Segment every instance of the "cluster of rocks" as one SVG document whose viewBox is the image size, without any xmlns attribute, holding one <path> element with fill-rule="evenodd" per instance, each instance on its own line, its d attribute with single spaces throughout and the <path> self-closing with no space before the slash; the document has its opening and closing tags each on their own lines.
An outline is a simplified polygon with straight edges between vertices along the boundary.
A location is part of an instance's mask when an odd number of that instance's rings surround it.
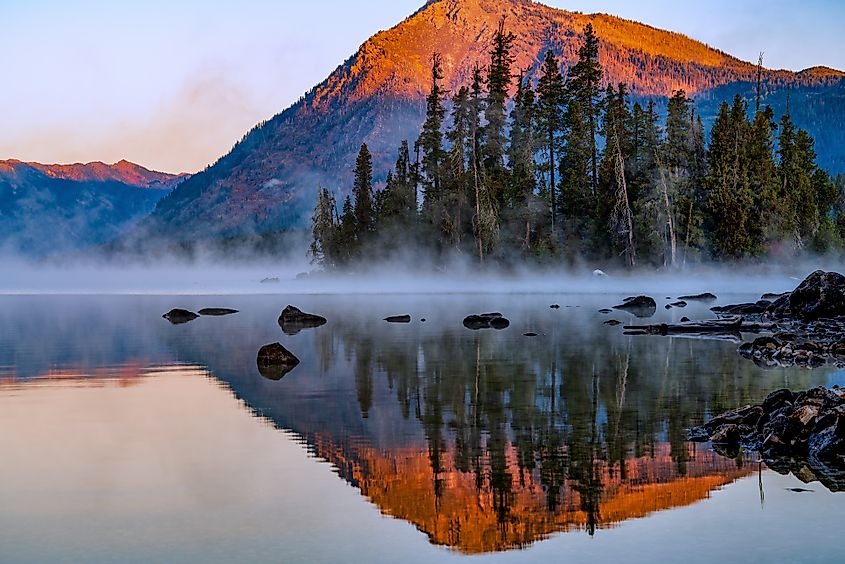
<svg viewBox="0 0 845 564">
<path fill-rule="evenodd" d="M 794 291 L 780 294 L 766 293 L 756 302 L 711 307 L 716 319 L 692 321 L 685 317 L 681 322 L 642 326 L 625 326 L 628 335 L 682 335 L 728 338 L 741 342 L 746 334 L 769 334 L 741 344 L 738 353 L 764 367 L 799 365 L 810 369 L 832 363 L 845 368 L 845 276 L 834 272 L 817 271 L 805 279 Z M 654 299 L 644 296 L 629 299 L 613 309 L 628 311 L 639 317 L 654 316 Z M 668 304 L 666 308 L 684 307 L 690 302 L 711 302 L 718 299 L 713 293 L 679 297 L 677 302 Z"/>
<path fill-rule="evenodd" d="M 742 447 L 758 451 L 769 460 L 789 457 L 823 463 L 828 466 L 845 467 L 845 389 L 837 386 L 831 389 L 820 387 L 798 393 L 785 389 L 773 392 L 761 404 L 748 406 L 725 413 L 713 418 L 704 425 L 689 430 L 689 440 L 701 442 L 712 442 L 715 448 L 723 454 L 734 457 Z"/>
<path fill-rule="evenodd" d="M 196 313 L 183 309 L 173 309 L 162 316 L 166 320 L 175 325 L 179 325 L 191 322 L 202 316 L 219 317 L 240 313 L 236 310 L 224 308 L 205 308 Z"/>
</svg>

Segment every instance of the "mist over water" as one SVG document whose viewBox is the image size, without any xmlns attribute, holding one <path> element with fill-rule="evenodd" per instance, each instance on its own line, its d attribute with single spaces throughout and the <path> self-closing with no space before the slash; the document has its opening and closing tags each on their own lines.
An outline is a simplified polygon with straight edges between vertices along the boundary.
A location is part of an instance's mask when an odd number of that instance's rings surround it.
<svg viewBox="0 0 845 564">
<path fill-rule="evenodd" d="M 842 264 L 820 259 L 801 262 L 748 265 L 699 265 L 674 271 L 644 270 L 597 270 L 598 266 L 584 265 L 573 267 L 480 267 L 465 256 L 445 264 L 433 265 L 423 260 L 411 259 L 359 265 L 347 272 L 322 273 L 303 253 L 290 252 L 282 257 L 258 256 L 233 260 L 212 256 L 202 256 L 190 260 L 176 257 L 149 259 L 100 259 L 90 256 L 77 260 L 32 261 L 9 255 L 0 256 L 0 294 L 194 294 L 441 294 L 454 293 L 527 294 L 648 294 L 657 297 L 704 292 L 757 295 L 767 292 L 779 293 L 792 290 L 811 272 L 820 269 L 842 271 Z"/>
</svg>

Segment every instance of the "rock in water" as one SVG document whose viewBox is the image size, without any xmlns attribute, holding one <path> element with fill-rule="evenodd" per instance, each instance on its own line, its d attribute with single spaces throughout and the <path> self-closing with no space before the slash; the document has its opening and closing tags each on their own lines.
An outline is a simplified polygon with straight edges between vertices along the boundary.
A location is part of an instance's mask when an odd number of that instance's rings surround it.
<svg viewBox="0 0 845 564">
<path fill-rule="evenodd" d="M 715 301 L 718 299 L 716 295 L 709 293 L 704 293 L 695 295 L 681 296 L 677 299 L 684 301 L 710 302 Z"/>
<path fill-rule="evenodd" d="M 845 275 L 833 272 L 825 272 L 820 270 L 813 273 L 796 288 L 788 297 L 789 307 L 793 316 L 806 321 L 822 319 L 834 319 L 845 316 Z"/>
<path fill-rule="evenodd" d="M 293 336 L 305 329 L 315 328 L 326 324 L 327 320 L 321 316 L 302 312 L 301 310 L 289 304 L 282 312 L 278 322 L 285 334 Z"/>
<path fill-rule="evenodd" d="M 259 352 L 257 358 L 257 366 L 260 374 L 265 378 L 276 381 L 280 380 L 300 364 L 300 360 L 292 353 L 279 343 L 263 346 Z"/>
<path fill-rule="evenodd" d="M 200 316 L 212 316 L 216 317 L 232 315 L 240 312 L 237 310 L 225 308 L 205 308 L 198 312 Z"/>
<path fill-rule="evenodd" d="M 646 296 L 638 296 L 625 299 L 623 304 L 618 305 L 613 308 L 614 309 L 625 311 L 630 313 L 640 318 L 646 318 L 654 316 L 657 310 L 657 303 L 653 298 Z"/>
<path fill-rule="evenodd" d="M 185 324 L 198 318 L 199 317 L 196 313 L 182 309 L 174 309 L 162 316 L 170 322 L 175 325 Z"/>
<path fill-rule="evenodd" d="M 503 317 L 502 313 L 485 313 L 487 314 L 471 315 L 464 319 L 463 323 L 466 328 L 473 330 L 491 329 L 491 328 L 499 330 L 505 329 L 510 326 L 510 321 Z"/>
<path fill-rule="evenodd" d="M 389 323 L 402 324 L 406 324 L 411 323 L 411 315 L 401 315 L 397 316 L 389 316 L 383 320 Z"/>
</svg>

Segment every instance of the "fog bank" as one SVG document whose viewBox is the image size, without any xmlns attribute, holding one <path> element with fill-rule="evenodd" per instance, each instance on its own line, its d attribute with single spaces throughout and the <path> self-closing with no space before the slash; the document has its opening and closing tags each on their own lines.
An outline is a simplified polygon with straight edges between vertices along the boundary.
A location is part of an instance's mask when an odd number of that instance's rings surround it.
<svg viewBox="0 0 845 564">
<path fill-rule="evenodd" d="M 670 272 L 650 271 L 628 272 L 623 270 L 599 275 L 589 268 L 532 268 L 484 269 L 457 262 L 447 267 L 429 268 L 419 265 L 387 263 L 362 267 L 354 273 L 328 274 L 316 271 L 306 258 L 277 261 L 266 258 L 249 262 L 227 263 L 223 261 L 201 260 L 190 262 L 163 259 L 155 262 L 130 262 L 126 263 L 87 261 L 76 264 L 37 263 L 7 257 L 0 259 L 0 294 L 169 294 L 192 295 L 259 294 L 432 294 L 452 293 L 589 294 L 648 294 L 658 297 L 705 292 L 728 294 L 756 294 L 791 291 L 807 275 L 817 269 L 842 270 L 841 265 L 825 264 L 821 261 L 790 265 L 722 266 L 699 266 L 692 269 Z"/>
</svg>

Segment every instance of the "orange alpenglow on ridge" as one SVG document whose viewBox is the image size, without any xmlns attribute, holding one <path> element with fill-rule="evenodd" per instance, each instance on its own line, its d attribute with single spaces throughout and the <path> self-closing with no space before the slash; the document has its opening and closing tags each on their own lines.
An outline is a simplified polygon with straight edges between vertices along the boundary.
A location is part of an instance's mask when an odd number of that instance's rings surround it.
<svg viewBox="0 0 845 564">
<path fill-rule="evenodd" d="M 430 60 L 435 51 L 442 54 L 446 88 L 453 90 L 468 83 L 475 64 L 482 66 L 489 61 L 488 49 L 500 18 L 506 17 L 506 28 L 517 36 L 514 48 L 516 69 L 537 70 L 547 49 L 557 51 L 566 67 L 576 63 L 584 26 L 592 24 L 600 43 L 600 61 L 606 71 L 605 82 L 611 84 L 628 83 L 633 94 L 652 96 L 669 96 L 679 88 L 693 94 L 732 82 L 756 80 L 757 67 L 681 34 L 603 14 L 585 14 L 569 12 L 526 0 L 432 0 L 416 13 L 392 29 L 377 34 L 361 46 L 361 50 L 324 83 L 317 87 L 313 107 L 321 107 L 337 98 L 354 101 L 380 95 L 414 99 L 425 95 L 430 87 Z M 784 71 L 766 71 L 766 80 L 828 79 L 843 75 L 837 71 L 819 68 L 803 75 Z"/>
<path fill-rule="evenodd" d="M 585 487 L 572 478 L 564 481 L 557 507 L 551 511 L 536 471 L 519 474 L 516 450 L 510 445 L 505 454 L 509 475 L 505 482 L 506 495 L 496 495 L 490 483 L 490 460 L 484 460 L 484 484 L 478 489 L 475 474 L 457 470 L 453 452 L 442 453 L 441 470 L 435 481 L 428 449 L 410 447 L 385 451 L 359 444 L 345 449 L 323 435 L 313 441 L 316 454 L 333 465 L 341 476 L 354 485 L 384 514 L 407 521 L 427 535 L 433 544 L 446 546 L 466 554 L 476 554 L 503 551 L 527 546 L 557 533 L 611 528 L 626 520 L 643 517 L 655 512 L 689 505 L 708 498 L 712 492 L 752 473 L 752 468 L 737 468 L 736 463 L 697 446 L 689 445 L 685 474 L 681 474 L 671 457 L 669 444 L 659 444 L 653 457 L 628 458 L 625 463 L 625 479 L 620 478 L 619 468 L 611 469 L 602 461 L 593 464 L 595 484 Z M 594 500 L 588 497 L 593 490 Z"/>
</svg>

